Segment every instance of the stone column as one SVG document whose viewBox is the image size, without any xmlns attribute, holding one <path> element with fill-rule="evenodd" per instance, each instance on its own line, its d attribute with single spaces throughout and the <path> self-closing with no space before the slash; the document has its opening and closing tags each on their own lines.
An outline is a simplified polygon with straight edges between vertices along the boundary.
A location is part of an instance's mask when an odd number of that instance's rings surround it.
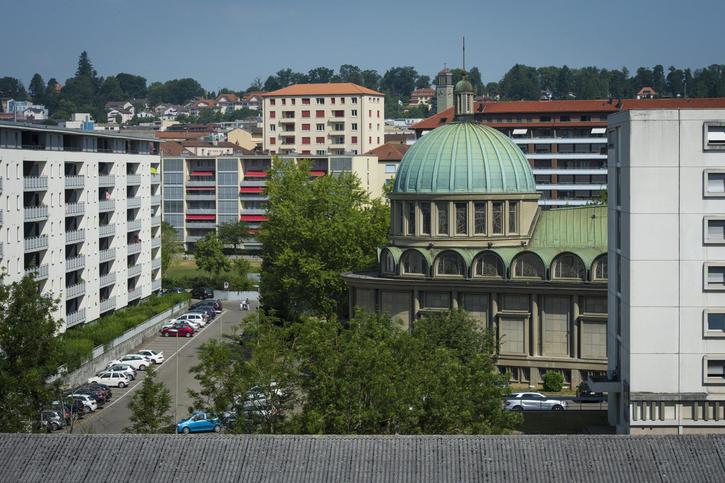
<svg viewBox="0 0 725 483">
<path fill-rule="evenodd" d="M 572 319 L 571 323 L 572 327 L 571 334 L 571 338 L 572 342 L 571 347 L 571 355 L 574 359 L 579 357 L 579 332 L 578 328 L 579 324 L 579 295 L 572 295 Z"/>
<path fill-rule="evenodd" d="M 459 308 L 458 299 L 458 291 L 456 290 L 452 290 L 451 295 L 452 300 L 451 301 L 451 305 L 453 310 L 457 310 Z"/>
<path fill-rule="evenodd" d="M 531 330 L 530 328 L 531 336 L 531 345 L 530 354 L 533 356 L 540 356 L 540 345 L 539 321 L 538 298 L 538 294 L 532 294 L 530 297 L 530 306 L 531 316 L 530 320 Z"/>
<path fill-rule="evenodd" d="M 496 293 L 491 293 L 491 300 L 490 313 L 491 311 L 490 320 L 490 326 L 496 336 L 498 337 L 497 322 L 496 318 L 498 313 L 498 297 Z"/>
</svg>

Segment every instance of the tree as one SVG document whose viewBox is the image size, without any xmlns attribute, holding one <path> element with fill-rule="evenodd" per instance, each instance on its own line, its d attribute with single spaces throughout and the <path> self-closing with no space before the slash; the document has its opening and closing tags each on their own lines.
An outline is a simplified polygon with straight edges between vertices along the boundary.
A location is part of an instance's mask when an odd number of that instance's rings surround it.
<svg viewBox="0 0 725 483">
<path fill-rule="evenodd" d="M 362 80 L 361 85 L 368 88 L 378 90 L 380 89 L 381 78 L 379 74 L 376 70 L 368 69 L 361 72 Z"/>
<path fill-rule="evenodd" d="M 17 100 L 23 100 L 27 98 L 27 93 L 24 86 L 18 79 L 11 77 L 5 77 L 0 78 L 0 97 L 4 97 L 11 98 Z"/>
<path fill-rule="evenodd" d="M 363 85 L 363 75 L 361 70 L 358 66 L 347 64 L 342 64 L 339 69 L 339 78 L 340 82 L 349 82 L 354 83 L 359 85 Z"/>
<path fill-rule="evenodd" d="M 46 86 L 42 77 L 39 73 L 35 73 L 31 80 L 29 85 L 28 92 L 32 99 L 34 103 L 38 104 L 42 104 L 45 96 L 45 90 Z"/>
<path fill-rule="evenodd" d="M 538 82 L 538 76 L 535 68 L 519 64 L 515 64 L 504 76 L 500 83 L 501 90 L 504 98 L 508 99 L 517 100 L 529 99 L 530 100 L 539 99 L 541 92 Z"/>
<path fill-rule="evenodd" d="M 97 74 L 92 64 L 86 51 L 84 51 L 79 55 L 78 65 L 75 76 L 77 77 L 81 77 L 96 78 Z"/>
<path fill-rule="evenodd" d="M 230 267 L 229 259 L 223 254 L 223 244 L 214 232 L 210 232 L 202 239 L 195 243 L 194 249 L 194 253 L 196 264 L 200 269 L 212 275 L 217 276 L 223 271 L 227 271 Z"/>
<path fill-rule="evenodd" d="M 47 379 L 57 372 L 60 360 L 59 343 L 55 336 L 60 327 L 60 322 L 54 319 L 53 314 L 58 308 L 56 300 L 39 294 L 38 285 L 31 276 L 26 276 L 20 281 L 6 286 L 0 278 L 0 409 L 0 432 L 14 432 L 27 431 L 27 422 L 37 420 L 41 411 L 51 399 L 50 389 L 46 383 Z"/>
<path fill-rule="evenodd" d="M 331 82 L 334 75 L 334 70 L 326 67 L 317 67 L 309 71 L 307 76 L 310 83 L 326 83 Z"/>
<path fill-rule="evenodd" d="M 415 85 L 416 89 L 427 88 L 431 87 L 430 86 L 430 77 L 426 75 L 420 75 L 416 80 Z"/>
<path fill-rule="evenodd" d="M 136 99 L 145 98 L 147 94 L 147 82 L 145 78 L 141 76 L 125 73 L 118 73 L 115 77 L 118 81 L 121 89 L 131 98 Z"/>
<path fill-rule="evenodd" d="M 156 382 L 156 373 L 153 366 L 148 366 L 140 389 L 133 395 L 129 404 L 131 425 L 125 431 L 130 433 L 151 434 L 163 432 L 174 423 L 170 413 L 171 403 L 171 397 L 169 391 L 162 382 Z"/>
<path fill-rule="evenodd" d="M 336 176 L 326 176 L 311 180 L 308 172 L 310 163 L 295 164 L 279 159 L 274 159 L 267 186 L 269 219 L 262 227 L 259 237 L 262 243 L 263 262 L 261 292 L 266 305 L 275 310 L 284 318 L 291 320 L 306 312 L 327 316 L 344 313 L 347 306 L 347 288 L 339 275 L 343 272 L 368 268 L 376 264 L 376 248 L 386 242 L 389 223 L 389 208 L 380 200 L 371 200 L 354 174 L 346 173 Z"/>
<path fill-rule="evenodd" d="M 217 228 L 218 239 L 225 245 L 232 245 L 234 252 L 237 252 L 237 248 L 239 245 L 243 245 L 245 239 L 251 238 L 248 226 L 245 222 L 241 221 L 235 223 L 233 222 L 221 224 Z"/>
<path fill-rule="evenodd" d="M 414 67 L 409 66 L 403 67 L 394 67 L 385 72 L 381 81 L 381 86 L 385 93 L 401 98 L 406 104 L 411 93 L 415 88 L 415 84 L 418 74 Z"/>
<path fill-rule="evenodd" d="M 178 241 L 176 229 L 170 224 L 168 222 L 162 221 L 161 226 L 161 267 L 162 273 L 166 273 L 170 267 L 175 254 L 180 253 L 182 250 L 181 243 Z"/>
<path fill-rule="evenodd" d="M 657 92 L 659 96 L 663 96 L 666 92 L 667 87 L 666 84 L 666 80 L 664 72 L 664 67 L 661 65 L 657 65 L 653 67 L 652 76 L 652 88 Z"/>
<path fill-rule="evenodd" d="M 261 78 L 257 77 L 250 85 L 247 89 L 246 92 L 251 92 L 262 91 L 264 87 L 263 82 L 262 84 Z"/>
<path fill-rule="evenodd" d="M 482 75 L 478 67 L 474 66 L 470 70 L 468 74 L 468 78 L 475 90 L 476 94 L 482 94 L 484 85 L 483 86 Z"/>
</svg>

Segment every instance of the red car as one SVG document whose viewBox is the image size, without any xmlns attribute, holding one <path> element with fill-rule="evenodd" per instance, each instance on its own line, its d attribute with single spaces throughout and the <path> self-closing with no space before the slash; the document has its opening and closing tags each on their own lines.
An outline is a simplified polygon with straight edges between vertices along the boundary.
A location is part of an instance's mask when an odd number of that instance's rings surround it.
<svg viewBox="0 0 725 483">
<path fill-rule="evenodd" d="M 167 337 L 173 336 L 174 337 L 190 337 L 194 334 L 194 329 L 190 325 L 186 324 L 174 324 L 174 325 L 167 327 L 162 328 L 161 333 L 162 336 Z"/>
</svg>

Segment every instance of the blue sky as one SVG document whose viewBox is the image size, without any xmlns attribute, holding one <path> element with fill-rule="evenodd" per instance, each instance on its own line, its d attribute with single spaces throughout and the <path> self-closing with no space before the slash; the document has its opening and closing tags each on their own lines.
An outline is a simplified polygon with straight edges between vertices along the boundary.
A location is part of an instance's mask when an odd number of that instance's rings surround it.
<svg viewBox="0 0 725 483">
<path fill-rule="evenodd" d="M 0 0 L 3 22 L 3 46 L 0 55 L 0 76 L 17 76 L 27 84 L 34 72 L 63 81 L 73 74 L 79 53 L 86 49 L 100 75 L 127 72 L 142 75 L 150 81 L 193 76 L 209 91 L 224 87 L 244 89 L 257 77 L 264 78 L 284 67 L 305 72 L 317 66 L 338 67 L 346 62 L 382 72 L 393 65 L 414 65 L 420 73 L 432 75 L 445 63 L 460 66 L 460 37 L 466 35 L 468 66 L 478 65 L 486 82 L 498 80 L 512 64 L 622 67 L 652 66 L 656 64 L 697 67 L 725 62 L 725 0 L 610 0 L 606 1 L 574 0 L 442 1 L 374 0 L 350 2 L 343 0 L 262 0 L 256 2 L 225 0 Z"/>
</svg>

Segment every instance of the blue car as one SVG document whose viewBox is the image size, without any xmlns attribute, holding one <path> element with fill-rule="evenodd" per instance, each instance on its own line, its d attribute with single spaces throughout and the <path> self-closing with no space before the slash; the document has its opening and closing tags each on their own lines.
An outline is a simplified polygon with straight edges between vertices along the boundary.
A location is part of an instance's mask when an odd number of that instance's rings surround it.
<svg viewBox="0 0 725 483">
<path fill-rule="evenodd" d="M 218 417 L 208 413 L 200 412 L 196 412 L 189 417 L 178 422 L 177 425 L 176 432 L 186 434 L 200 432 L 221 432 L 221 423 Z"/>
</svg>

